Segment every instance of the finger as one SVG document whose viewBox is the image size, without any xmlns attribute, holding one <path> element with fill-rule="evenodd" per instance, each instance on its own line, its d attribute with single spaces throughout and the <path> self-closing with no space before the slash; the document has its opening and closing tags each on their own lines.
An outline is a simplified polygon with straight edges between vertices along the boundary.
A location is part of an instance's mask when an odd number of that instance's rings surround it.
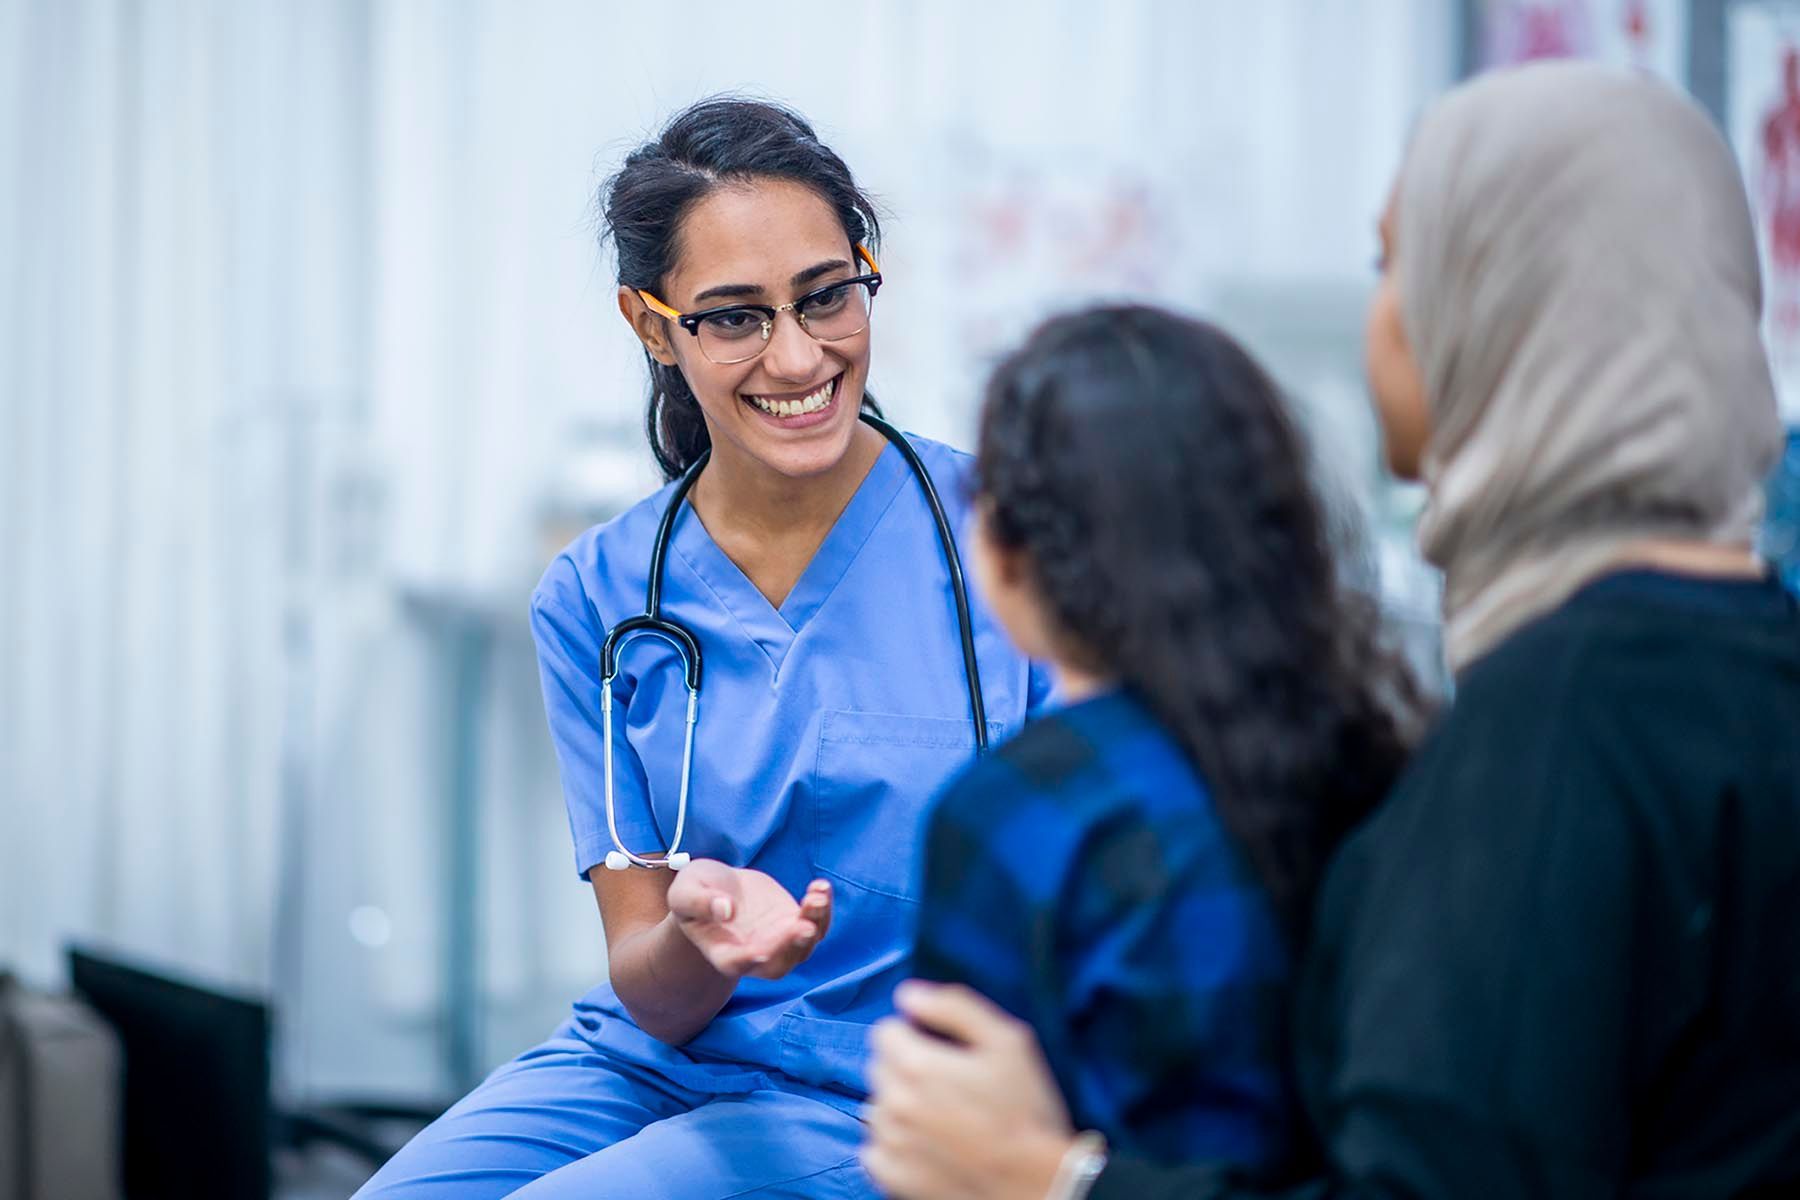
<svg viewBox="0 0 1800 1200">
<path fill-rule="evenodd" d="M 733 914 L 734 908 L 731 897 L 716 894 L 711 897 L 710 908 L 710 914 L 713 920 L 722 923 L 730 921 Z"/>
<path fill-rule="evenodd" d="M 933 984 L 910 979 L 899 985 L 895 993 L 895 1006 L 919 1027 L 972 1047 L 986 1046 L 1021 1036 L 1024 1027 L 982 995 L 962 985 Z"/>
<path fill-rule="evenodd" d="M 863 1168 L 877 1184 L 883 1195 L 893 1200 L 940 1200 L 950 1194 L 944 1187 L 944 1173 L 940 1165 L 928 1159 L 929 1147 L 918 1146 L 908 1139 L 897 1139 L 884 1142 L 867 1142 L 858 1154 Z M 959 1191 L 963 1195 L 979 1194 Z"/>
<path fill-rule="evenodd" d="M 746 958 L 749 965 L 748 973 L 764 979 L 778 979 L 786 975 L 796 963 L 788 943 L 768 944 L 766 938 L 763 943 L 746 950 Z"/>
<path fill-rule="evenodd" d="M 755 960 L 755 972 L 760 978 L 777 979 L 784 976 L 809 957 L 818 940 L 816 928 L 808 922 L 800 922 L 784 940 L 778 940 L 774 946 L 760 951 Z"/>
<path fill-rule="evenodd" d="M 772 962 L 802 946 L 809 947 L 816 938 L 816 927 L 810 922 L 797 918 L 769 928 L 755 931 L 747 936 L 745 946 L 754 958 L 762 962 Z"/>
<path fill-rule="evenodd" d="M 872 1032 L 870 1039 L 871 1052 L 865 1074 L 869 1098 L 865 1111 L 865 1120 L 873 1123 L 877 1115 L 891 1124 L 905 1124 L 911 1121 L 918 1094 L 913 1085 L 917 1064 L 903 1054 L 899 1058 L 883 1049 L 887 1039 Z M 886 1018 L 904 1031 L 907 1027 L 902 1018 Z"/>
<path fill-rule="evenodd" d="M 903 1119 L 900 1110 L 891 1105 L 871 1101 L 861 1110 L 865 1125 L 864 1141 L 892 1151 L 902 1151 L 917 1134 L 916 1130 Z"/>
<path fill-rule="evenodd" d="M 871 1057 L 869 1068 L 871 1072 L 886 1064 L 897 1042 L 903 1042 L 908 1034 L 917 1036 L 917 1031 L 910 1026 L 903 1016 L 887 1016 L 878 1020 L 871 1026 L 868 1038 Z"/>
<path fill-rule="evenodd" d="M 877 1184 L 885 1195 L 896 1197 L 908 1195 L 906 1189 L 907 1182 L 902 1169 L 904 1158 L 892 1153 L 883 1147 L 870 1143 L 863 1146 L 860 1152 L 860 1160 L 863 1168 Z"/>
<path fill-rule="evenodd" d="M 810 885 L 802 902 L 801 909 L 803 915 L 817 926 L 819 938 L 823 938 L 830 926 L 834 908 L 832 890 L 829 883 L 818 879 Z"/>
<path fill-rule="evenodd" d="M 884 1058 L 877 1055 L 871 1057 L 865 1072 L 865 1078 L 869 1099 L 864 1111 L 864 1119 L 873 1128 L 877 1116 L 885 1112 L 883 1105 L 893 1088 L 897 1085 L 897 1080 Z"/>
<path fill-rule="evenodd" d="M 681 920 L 692 921 L 710 921 L 730 918 L 720 918 L 715 915 L 715 903 L 723 900 L 729 909 L 731 899 L 712 887 L 703 885 L 692 885 L 681 889 L 671 888 L 668 897 L 669 910 Z"/>
<path fill-rule="evenodd" d="M 980 1073 L 979 1061 L 971 1048 L 947 1041 L 920 1030 L 899 1018 L 886 1018 L 875 1025 L 870 1036 L 871 1047 L 890 1084 L 899 1083 L 925 1089 L 960 1087 L 960 1081 L 969 1075 Z"/>
</svg>

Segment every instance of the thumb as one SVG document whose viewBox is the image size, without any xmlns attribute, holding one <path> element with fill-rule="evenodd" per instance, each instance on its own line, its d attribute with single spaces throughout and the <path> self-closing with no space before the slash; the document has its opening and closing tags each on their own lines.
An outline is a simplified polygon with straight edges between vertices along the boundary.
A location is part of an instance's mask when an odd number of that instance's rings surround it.
<svg viewBox="0 0 1800 1200">
<path fill-rule="evenodd" d="M 730 919 L 717 915 L 717 905 L 730 906 L 730 900 L 713 889 L 702 886 L 693 886 L 680 890 L 671 888 L 667 900 L 669 911 L 683 921 L 701 921 Z"/>
<path fill-rule="evenodd" d="M 670 886 L 667 896 L 668 909 L 680 919 L 690 921 L 729 921 L 735 912 L 735 881 L 727 871 L 709 870 L 701 860 L 696 860 L 678 874 Z"/>
<path fill-rule="evenodd" d="M 895 993 L 896 1008 L 917 1026 L 970 1047 L 989 1045 L 1014 1035 L 1022 1026 L 1008 1014 L 983 996 L 963 985 L 947 985 L 911 980 L 900 984 Z"/>
</svg>

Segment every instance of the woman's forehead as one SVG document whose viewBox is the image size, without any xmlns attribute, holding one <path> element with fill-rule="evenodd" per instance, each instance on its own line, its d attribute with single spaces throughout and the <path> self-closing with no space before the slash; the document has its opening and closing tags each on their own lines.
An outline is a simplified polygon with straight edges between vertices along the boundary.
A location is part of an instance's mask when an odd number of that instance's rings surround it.
<svg viewBox="0 0 1800 1200">
<path fill-rule="evenodd" d="M 720 286 L 753 285 L 772 295 L 787 290 L 791 277 L 828 260 L 849 258 L 850 248 L 843 226 L 828 203 L 812 188 L 784 180 L 765 180 L 722 186 L 694 205 L 682 222 L 676 260 L 669 279 L 670 302 L 679 306 L 698 292 Z"/>
</svg>

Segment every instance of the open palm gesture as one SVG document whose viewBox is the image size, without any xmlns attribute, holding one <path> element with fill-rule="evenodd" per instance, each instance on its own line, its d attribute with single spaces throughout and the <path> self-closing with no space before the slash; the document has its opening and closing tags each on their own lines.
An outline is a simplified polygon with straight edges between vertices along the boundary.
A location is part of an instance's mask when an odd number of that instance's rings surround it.
<svg viewBox="0 0 1800 1200">
<path fill-rule="evenodd" d="M 832 911 L 831 885 L 815 879 L 798 902 L 779 882 L 765 873 L 747 868 L 735 868 L 716 860 L 694 859 L 676 875 L 667 895 L 668 909 L 676 918 L 682 931 L 721 974 L 734 978 L 749 976 L 777 980 L 808 958 L 829 927 Z"/>
</svg>

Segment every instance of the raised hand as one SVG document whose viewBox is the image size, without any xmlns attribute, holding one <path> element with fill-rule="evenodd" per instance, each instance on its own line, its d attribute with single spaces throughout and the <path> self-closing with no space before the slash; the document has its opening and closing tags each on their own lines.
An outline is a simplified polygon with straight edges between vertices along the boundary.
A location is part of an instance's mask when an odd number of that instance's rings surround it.
<svg viewBox="0 0 1800 1200">
<path fill-rule="evenodd" d="M 734 978 L 746 976 L 778 980 L 807 958 L 828 930 L 832 913 L 831 885 L 815 879 L 798 902 L 782 885 L 765 873 L 747 868 L 734 868 L 716 860 L 696 859 L 678 872 L 668 891 L 667 903 L 680 928 L 719 973 Z"/>
</svg>

